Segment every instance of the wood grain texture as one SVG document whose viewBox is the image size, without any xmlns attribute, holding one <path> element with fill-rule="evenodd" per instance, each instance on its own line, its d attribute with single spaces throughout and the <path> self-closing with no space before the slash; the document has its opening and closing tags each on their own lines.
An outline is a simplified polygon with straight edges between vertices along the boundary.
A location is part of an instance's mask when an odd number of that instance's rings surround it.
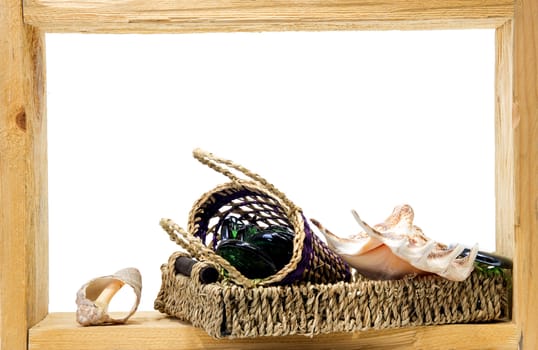
<svg viewBox="0 0 538 350">
<path fill-rule="evenodd" d="M 516 3 L 514 21 L 514 68 L 513 109 L 515 129 L 514 141 L 517 146 L 518 152 L 516 186 L 516 212 L 517 224 L 515 233 L 514 300 L 515 319 L 522 332 L 521 349 L 526 350 L 538 349 L 538 279 L 534 271 L 538 265 L 538 107 L 538 2 L 534 0 L 518 0 Z"/>
<path fill-rule="evenodd" d="M 513 258 L 514 253 L 515 209 L 515 186 L 517 153 L 514 142 L 514 122 L 512 118 L 513 62 L 512 52 L 513 44 L 513 21 L 508 21 L 496 30 L 496 46 L 495 97 L 495 146 L 496 212 L 496 250 L 499 254 Z"/>
<path fill-rule="evenodd" d="M 482 349 L 516 349 L 518 339 L 516 326 L 512 323 L 465 325 L 453 325 L 429 327 L 421 327 L 322 335 L 310 338 L 305 336 L 267 337 L 252 339 L 228 340 L 217 340 L 210 337 L 202 330 L 155 312 L 139 312 L 127 325 L 112 327 L 82 327 L 75 323 L 74 313 L 52 313 L 46 319 L 30 330 L 29 350 L 76 350 L 141 349 L 147 350 L 216 349 L 222 350 L 229 349 L 351 349 Z"/>
<path fill-rule="evenodd" d="M 0 350 L 26 350 L 28 329 L 47 315 L 48 299 L 47 172 L 45 102 L 44 80 L 45 82 L 43 36 L 39 31 L 23 24 L 22 11 L 22 4 L 20 0 L 0 0 L 0 268 Z"/>
<path fill-rule="evenodd" d="M 388 29 L 476 28 L 495 28 L 513 16 L 513 0 L 391 0 L 387 1 L 371 0 L 322 1 L 316 0 L 285 1 L 279 0 L 182 0 L 163 0 L 159 1 L 131 0 L 114 1 L 110 0 L 89 1 L 85 0 L 25 0 L 24 16 L 27 23 L 39 27 L 48 32 L 79 32 L 148 33 L 171 32 L 204 32 L 314 30 Z"/>
<path fill-rule="evenodd" d="M 74 322 L 74 314 L 52 314 L 30 330 L 30 349 L 132 349 L 134 344 L 143 349 L 250 348 L 373 348 L 411 349 L 419 348 L 516 349 L 519 341 L 522 349 L 538 349 L 538 296 L 538 283 L 533 276 L 533 268 L 538 265 L 538 188 L 538 89 L 538 3 L 534 0 L 517 0 L 514 14 L 512 0 L 420 0 L 299 2 L 269 1 L 144 1 L 140 0 L 100 1 L 26 0 L 24 21 L 52 32 L 105 32 L 128 33 L 295 30 L 480 28 L 501 26 L 497 31 L 497 145 L 497 181 L 498 245 L 500 252 L 508 255 L 515 250 L 514 293 L 515 322 L 489 325 L 457 325 L 352 333 L 309 338 L 293 337 L 239 341 L 215 341 L 202 331 L 152 313 L 140 313 L 128 326 L 80 328 Z M 26 349 L 26 330 L 47 314 L 48 286 L 46 119 L 44 96 L 44 49 L 42 32 L 23 25 L 21 0 L 0 0 L 0 240 L 0 350 Z M 514 55 L 511 55 L 511 26 L 506 21 L 514 16 Z"/>
</svg>

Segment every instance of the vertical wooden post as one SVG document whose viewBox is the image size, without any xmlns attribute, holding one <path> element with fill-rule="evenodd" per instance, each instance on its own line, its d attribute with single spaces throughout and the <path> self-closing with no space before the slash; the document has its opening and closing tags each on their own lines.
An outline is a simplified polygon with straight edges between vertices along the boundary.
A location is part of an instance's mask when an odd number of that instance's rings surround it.
<svg viewBox="0 0 538 350">
<path fill-rule="evenodd" d="M 48 305 L 48 238 L 47 165 L 45 90 L 45 68 L 44 37 L 41 32 L 23 24 L 22 0 L 0 0 L 0 350 L 21 350 L 27 347 L 27 329 L 46 316 Z"/>
<path fill-rule="evenodd" d="M 514 143 L 514 123 L 512 119 L 513 64 L 513 21 L 508 21 L 496 29 L 496 58 L 495 81 L 495 145 L 496 217 L 496 250 L 500 255 L 514 257 L 515 210 L 516 206 L 515 202 L 516 156 L 517 152 Z"/>
<path fill-rule="evenodd" d="M 537 276 L 538 260 L 538 2 L 534 0 L 516 0 L 514 20 L 514 49 L 513 56 L 514 62 L 513 99 L 514 139 L 518 153 L 516 176 L 516 215 L 514 285 L 514 318 L 521 331 L 520 347 L 524 350 L 538 349 L 538 280 Z"/>
</svg>

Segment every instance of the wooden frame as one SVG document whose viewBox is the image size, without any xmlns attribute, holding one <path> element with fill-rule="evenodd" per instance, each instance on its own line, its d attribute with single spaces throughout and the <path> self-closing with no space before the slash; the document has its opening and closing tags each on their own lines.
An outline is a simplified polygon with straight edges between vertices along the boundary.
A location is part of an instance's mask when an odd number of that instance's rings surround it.
<svg viewBox="0 0 538 350">
<path fill-rule="evenodd" d="M 291 345 L 318 348 L 333 346 L 348 348 L 372 345 L 403 349 L 425 348 L 506 349 L 538 349 L 538 279 L 532 277 L 538 262 L 538 217 L 538 25 L 538 3 L 534 0 L 406 0 L 371 1 L 359 0 L 311 0 L 291 1 L 269 0 L 187 0 L 129 1 L 43 0 L 0 0 L 0 350 L 39 349 L 133 349 L 224 348 L 286 348 Z M 497 250 L 514 258 L 513 321 L 491 325 L 453 325 L 327 335 L 314 338 L 292 337 L 229 342 L 210 339 L 203 331 L 169 321 L 156 313 L 139 313 L 128 326 L 80 328 L 75 325 L 72 314 L 48 314 L 48 256 L 47 161 L 44 32 L 97 32 L 132 33 L 234 31 L 408 29 L 426 29 L 449 28 L 496 28 L 496 180 Z"/>
</svg>

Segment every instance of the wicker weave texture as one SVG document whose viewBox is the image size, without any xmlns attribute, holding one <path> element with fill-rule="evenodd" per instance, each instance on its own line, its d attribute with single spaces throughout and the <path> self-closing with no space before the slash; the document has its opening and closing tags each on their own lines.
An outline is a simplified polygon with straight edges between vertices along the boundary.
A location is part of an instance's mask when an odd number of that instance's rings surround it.
<svg viewBox="0 0 538 350">
<path fill-rule="evenodd" d="M 266 285 L 278 283 L 287 284 L 300 280 L 316 283 L 330 283 L 340 281 L 349 281 L 350 275 L 350 268 L 342 259 L 325 245 L 312 231 L 300 210 L 296 208 L 292 210 L 265 188 L 251 182 L 242 181 L 223 184 L 206 193 L 194 204 L 190 214 L 188 231 L 198 238 L 211 249 L 215 249 L 221 238 L 218 231 L 226 217 L 233 215 L 261 227 L 276 225 L 287 227 L 295 233 L 295 238 L 293 256 L 288 264 L 277 273 L 256 283 L 260 285 Z M 235 282 L 242 285 L 241 280 L 236 277 L 238 273 L 234 273 Z M 224 267 L 230 272 L 230 267 Z"/>
<path fill-rule="evenodd" d="M 174 274 L 174 261 L 180 253 L 174 253 L 167 264 L 162 265 L 162 286 L 155 303 L 155 309 L 203 328 L 210 335 L 217 338 L 225 337 L 234 338 L 266 336 L 305 335 L 398 327 L 494 321 L 509 319 L 509 289 L 504 276 L 489 276 L 475 271 L 465 282 L 454 282 L 435 276 L 423 276 L 393 281 L 370 281 L 355 274 L 353 282 L 341 282 L 333 284 L 321 284 L 305 283 L 286 286 L 275 286 L 247 288 L 231 284 L 216 283 L 203 285 L 191 278 Z"/>
</svg>

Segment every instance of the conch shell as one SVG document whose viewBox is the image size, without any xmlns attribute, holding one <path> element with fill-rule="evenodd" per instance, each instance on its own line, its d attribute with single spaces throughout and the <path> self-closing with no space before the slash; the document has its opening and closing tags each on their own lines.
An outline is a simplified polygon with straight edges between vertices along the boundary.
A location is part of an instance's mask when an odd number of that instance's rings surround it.
<svg viewBox="0 0 538 350">
<path fill-rule="evenodd" d="M 425 236 L 421 229 L 413 224 L 414 212 L 410 205 L 400 205 L 395 208 L 390 216 L 383 222 L 372 227 L 360 219 L 359 215 L 353 210 L 352 212 L 356 220 L 364 231 L 348 238 L 338 237 L 325 228 L 316 219 L 310 219 L 324 235 L 330 248 L 342 257 L 349 265 L 368 278 L 382 280 L 399 279 L 407 275 L 437 274 L 450 280 L 457 281 L 465 280 L 473 270 L 478 248 L 476 244 L 467 254 L 462 254 L 465 248 L 461 245 L 449 246 L 436 242 Z"/>
</svg>

